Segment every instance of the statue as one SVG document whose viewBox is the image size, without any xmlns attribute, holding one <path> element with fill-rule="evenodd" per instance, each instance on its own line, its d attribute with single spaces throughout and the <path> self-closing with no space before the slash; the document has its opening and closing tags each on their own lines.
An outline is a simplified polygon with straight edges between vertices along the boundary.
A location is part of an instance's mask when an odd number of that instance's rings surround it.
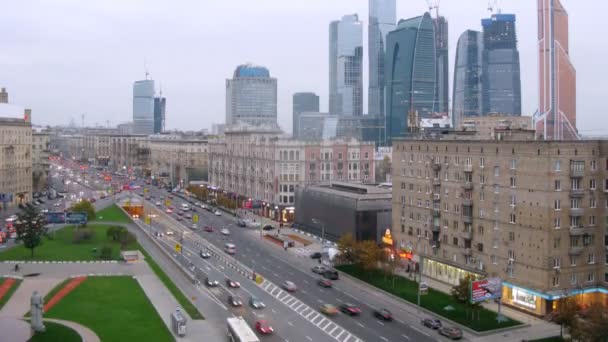
<svg viewBox="0 0 608 342">
<path fill-rule="evenodd" d="M 34 291 L 31 297 L 31 307 L 30 311 L 31 319 L 31 329 L 35 332 L 45 332 L 45 327 L 43 323 L 43 317 L 42 319 L 43 309 L 43 297 L 37 292 L 39 291 Z"/>
</svg>

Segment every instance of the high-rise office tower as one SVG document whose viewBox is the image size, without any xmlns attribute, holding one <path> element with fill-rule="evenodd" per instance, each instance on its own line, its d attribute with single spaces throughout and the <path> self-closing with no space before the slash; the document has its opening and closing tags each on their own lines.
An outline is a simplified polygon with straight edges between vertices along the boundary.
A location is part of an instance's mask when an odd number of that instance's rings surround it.
<svg viewBox="0 0 608 342">
<path fill-rule="evenodd" d="M 483 35 L 482 74 L 482 114 L 498 113 L 521 116 L 521 90 L 520 71 L 519 52 L 517 47 L 516 18 L 514 14 L 495 14 L 488 18 L 482 20 Z"/>
<path fill-rule="evenodd" d="M 392 138 L 403 137 L 408 133 L 408 120 L 410 113 L 417 113 L 419 118 L 427 118 L 432 114 L 435 97 L 436 69 L 436 59 L 433 20 L 428 12 L 421 16 L 399 21 L 396 30 L 389 33 L 387 40 L 387 51 L 385 60 L 386 92 L 386 133 L 387 144 L 391 143 Z"/>
<path fill-rule="evenodd" d="M 481 32 L 470 30 L 466 30 L 460 37 L 457 44 L 454 69 L 453 95 L 452 116 L 452 123 L 454 127 L 458 127 L 462 119 L 469 117 L 477 117 L 481 116 L 481 100 L 482 86 L 481 82 L 483 42 Z"/>
<path fill-rule="evenodd" d="M 154 95 L 155 91 L 154 80 L 146 80 L 136 81 L 133 87 L 133 134 L 154 134 Z"/>
<path fill-rule="evenodd" d="M 448 103 L 449 99 L 449 77 L 448 30 L 448 21 L 442 16 L 438 16 L 433 19 L 435 34 L 436 66 L 436 82 L 435 95 L 434 112 L 447 114 L 449 111 Z"/>
<path fill-rule="evenodd" d="M 368 48 L 369 76 L 368 99 L 368 114 L 380 116 L 384 115 L 384 79 L 385 65 L 386 39 L 389 32 L 395 29 L 396 24 L 396 0 L 369 0 Z"/>
<path fill-rule="evenodd" d="M 538 17 L 539 75 L 539 115 L 535 120 L 537 137 L 549 140 L 566 140 L 579 139 L 576 123 L 576 71 L 570 60 L 568 35 L 569 31 L 568 15 L 560 0 L 538 0 Z"/>
<path fill-rule="evenodd" d="M 313 112 L 318 113 L 320 108 L 319 103 L 319 96 L 314 93 L 310 92 L 301 92 L 293 94 L 293 137 L 300 138 L 299 117 L 301 113 L 309 112 Z"/>
<path fill-rule="evenodd" d="M 233 75 L 233 79 L 226 79 L 226 125 L 233 125 L 241 122 L 252 125 L 263 125 L 267 124 L 277 126 L 277 79 L 270 76 L 269 70 L 265 67 L 246 64 L 237 67 Z"/>
<path fill-rule="evenodd" d="M 162 92 L 159 97 L 154 97 L 154 133 L 157 134 L 161 133 L 165 131 L 165 118 L 166 102 L 166 98 L 162 96 Z"/>
<path fill-rule="evenodd" d="M 362 38 L 362 23 L 358 18 L 357 14 L 343 16 L 340 21 L 335 21 L 330 23 L 329 56 L 329 102 L 330 113 L 334 114 L 350 116 L 357 116 L 362 115 L 363 98 L 362 93 L 362 59 L 363 55 Z"/>
<path fill-rule="evenodd" d="M 8 93 L 5 88 L 1 88 L 0 91 L 0 103 L 8 103 Z"/>
</svg>

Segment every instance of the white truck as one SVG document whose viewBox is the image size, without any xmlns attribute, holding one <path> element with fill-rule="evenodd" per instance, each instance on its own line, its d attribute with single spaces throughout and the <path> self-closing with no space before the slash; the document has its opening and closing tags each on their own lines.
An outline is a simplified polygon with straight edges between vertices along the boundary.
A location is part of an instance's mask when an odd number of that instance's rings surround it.
<svg viewBox="0 0 608 342">
<path fill-rule="evenodd" d="M 260 342 L 257 336 L 247 323 L 242 317 L 228 317 L 227 320 L 227 331 L 228 337 L 231 342 Z"/>
</svg>

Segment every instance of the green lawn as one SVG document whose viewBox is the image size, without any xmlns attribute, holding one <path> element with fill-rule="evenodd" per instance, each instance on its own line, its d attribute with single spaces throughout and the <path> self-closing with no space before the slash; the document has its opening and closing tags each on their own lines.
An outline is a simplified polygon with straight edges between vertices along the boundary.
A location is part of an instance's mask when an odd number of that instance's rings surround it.
<svg viewBox="0 0 608 342">
<path fill-rule="evenodd" d="M 100 224 L 88 224 L 85 228 L 91 229 L 93 233 L 92 237 L 89 241 L 85 241 L 78 243 L 73 243 L 73 237 L 74 231 L 79 228 L 72 226 L 68 226 L 53 233 L 51 238 L 43 238 L 43 243 L 34 250 L 34 256 L 30 257 L 30 250 L 23 247 L 22 245 L 16 246 L 0 253 L 0 260 L 30 260 L 53 261 L 87 261 L 100 260 L 100 252 L 103 246 L 110 246 L 112 249 L 112 257 L 116 260 L 120 258 L 120 244 L 116 242 L 112 242 L 107 238 L 106 233 L 109 226 Z M 140 248 L 136 241 L 126 247 L 126 250 L 135 250 Z M 98 249 L 94 252 L 94 248 Z"/>
<path fill-rule="evenodd" d="M 70 328 L 60 324 L 52 322 L 44 322 L 45 328 L 46 328 L 45 332 L 39 332 L 29 339 L 28 342 L 81 342 L 82 340 L 79 334 L 75 331 Z"/>
<path fill-rule="evenodd" d="M 3 298 L 0 299 L 0 310 L 2 309 L 5 304 L 6 304 L 13 294 L 17 289 L 21 283 L 23 281 L 20 279 L 16 279 L 16 281 Z M 0 285 L 3 281 L 4 283 L 5 278 L 0 278 Z"/>
<path fill-rule="evenodd" d="M 161 268 L 149 255 L 143 248 L 140 248 L 141 253 L 144 254 L 145 258 L 149 265 L 157 276 L 163 283 L 173 295 L 180 304 L 183 309 L 189 314 L 192 319 L 204 319 L 204 317 L 192 303 L 174 283 L 166 274 Z"/>
<path fill-rule="evenodd" d="M 509 319 L 508 321 L 499 324 L 496 320 L 497 313 L 482 308 L 479 314 L 479 319 L 470 320 L 470 312 L 467 319 L 466 305 L 454 300 L 450 295 L 429 288 L 428 294 L 421 296 L 421 306 L 426 309 L 446 318 L 480 332 L 513 326 L 521 324 L 520 322 Z M 359 267 L 355 265 L 343 265 L 335 267 L 338 269 L 370 284 L 406 300 L 412 303 L 417 303 L 417 283 L 402 277 L 397 276 L 395 280 L 395 287 L 393 288 L 391 277 L 386 278 L 380 270 L 364 271 Z M 444 308 L 449 305 L 455 309 L 447 311 Z"/>
<path fill-rule="evenodd" d="M 65 297 L 45 314 L 45 317 L 63 319 L 73 321 L 83 325 L 94 331 L 102 341 L 145 341 L 149 342 L 162 341 L 174 341 L 173 337 L 135 279 L 128 277 L 90 277 Z"/>
<path fill-rule="evenodd" d="M 131 223 L 130 217 L 126 214 L 117 206 L 114 204 L 101 210 L 96 213 L 96 221 L 118 222 L 125 223 Z"/>
</svg>

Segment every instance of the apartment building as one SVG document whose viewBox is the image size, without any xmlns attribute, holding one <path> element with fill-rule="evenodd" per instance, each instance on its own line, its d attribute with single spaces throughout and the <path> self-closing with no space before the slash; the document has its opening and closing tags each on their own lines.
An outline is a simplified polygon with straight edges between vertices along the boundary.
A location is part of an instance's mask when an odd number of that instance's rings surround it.
<svg viewBox="0 0 608 342">
<path fill-rule="evenodd" d="M 32 135 L 31 118 L 29 110 L 26 110 L 25 118 L 0 118 L 0 205 L 5 209 L 14 205 L 25 203 L 31 201 L 32 197 Z"/>
<path fill-rule="evenodd" d="M 108 165 L 110 158 L 111 149 L 110 146 L 111 134 L 91 134 L 83 136 L 84 158 L 98 165 Z"/>
<path fill-rule="evenodd" d="M 50 136 L 48 132 L 33 132 L 32 137 L 32 163 L 33 167 L 32 176 L 32 183 L 33 191 L 43 191 L 48 184 L 50 169 L 50 163 L 49 159 L 50 153 Z"/>
<path fill-rule="evenodd" d="M 228 127 L 223 138 L 209 140 L 209 162 L 210 168 L 209 181 L 212 186 L 235 195 L 239 199 L 263 202 L 263 214 L 274 219 L 284 221 L 292 221 L 294 215 L 295 191 L 298 186 L 336 180 L 351 182 L 374 182 L 374 144 L 355 140 L 328 140 L 320 142 L 301 141 L 285 137 L 281 131 L 271 127 L 241 127 Z"/>
<path fill-rule="evenodd" d="M 165 179 L 175 185 L 193 180 L 208 180 L 208 143 L 206 139 L 201 139 L 193 137 L 174 135 L 154 135 L 149 137 L 148 145 L 150 149 L 150 167 L 152 175 L 156 178 L 161 179 Z"/>
<path fill-rule="evenodd" d="M 480 139 L 470 132 L 456 132 L 431 139 L 415 138 L 396 140 L 393 146 L 393 189 L 392 232 L 397 248 L 414 255 L 413 260 L 421 263 L 423 275 L 449 284 L 457 284 L 464 275 L 470 274 L 476 277 L 499 277 L 503 279 L 503 303 L 537 315 L 544 315 L 556 309 L 558 298 L 574 296 L 585 304 L 595 300 L 607 301 L 608 269 L 608 196 L 608 141 L 534 141 L 532 131 L 514 130 L 497 127 L 490 138 Z"/>
<path fill-rule="evenodd" d="M 113 169 L 121 171 L 132 172 L 146 175 L 150 174 L 149 164 L 150 158 L 150 150 L 148 144 L 148 135 L 119 135 L 110 135 L 110 163 Z"/>
</svg>

